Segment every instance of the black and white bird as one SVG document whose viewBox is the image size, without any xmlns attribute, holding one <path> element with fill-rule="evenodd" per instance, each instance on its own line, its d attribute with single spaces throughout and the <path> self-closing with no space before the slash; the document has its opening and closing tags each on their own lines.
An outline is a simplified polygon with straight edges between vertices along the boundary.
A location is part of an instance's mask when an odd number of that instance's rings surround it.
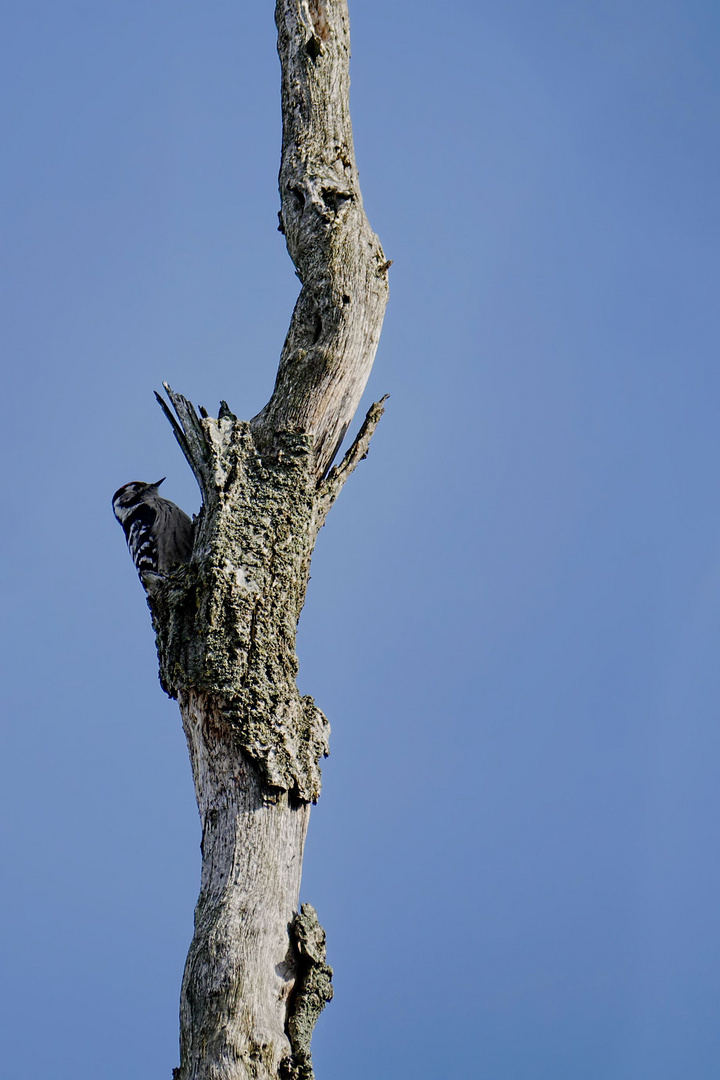
<svg viewBox="0 0 720 1080">
<path fill-rule="evenodd" d="M 147 585 L 148 579 L 145 575 L 162 576 L 181 564 L 189 562 L 192 554 L 194 529 L 192 520 L 176 505 L 158 495 L 158 488 L 165 478 L 155 483 L 131 482 L 120 488 L 113 497 L 112 503 L 115 516 L 123 528 L 130 553 L 141 580 Z"/>
</svg>

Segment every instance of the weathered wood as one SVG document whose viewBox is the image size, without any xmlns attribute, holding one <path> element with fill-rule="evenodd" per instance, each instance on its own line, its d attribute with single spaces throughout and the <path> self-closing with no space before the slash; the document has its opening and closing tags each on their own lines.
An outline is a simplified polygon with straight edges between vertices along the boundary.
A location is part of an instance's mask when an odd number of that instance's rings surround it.
<svg viewBox="0 0 720 1080">
<path fill-rule="evenodd" d="M 374 360 L 388 296 L 387 272 L 390 265 L 365 215 L 355 159 L 349 107 L 349 24 L 346 0 L 277 0 L 278 50 L 281 58 L 283 134 L 280 176 L 281 226 L 302 287 L 283 349 L 272 399 L 251 423 L 270 443 L 276 431 L 301 430 L 314 435 L 318 472 L 324 475 L 335 455 L 358 406 Z"/>
<path fill-rule="evenodd" d="M 180 695 L 181 714 L 189 747 L 202 826 L 202 880 L 195 916 L 195 931 L 186 964 L 181 995 L 181 1066 L 176 1075 L 182 1080 L 279 1077 L 282 1062 L 292 1061 L 293 1053 L 288 1034 L 288 1002 L 296 980 L 297 962 L 289 943 L 289 930 L 297 909 L 309 803 L 290 804 L 286 791 L 271 799 L 257 769 L 237 747 L 217 702 L 191 691 Z"/>
<path fill-rule="evenodd" d="M 167 576 L 148 595 L 157 641 L 162 685 L 179 702 L 190 754 L 202 826 L 202 881 L 181 995 L 181 1061 L 177 1080 L 276 1080 L 281 1075 L 311 1080 L 309 1044 L 302 1050 L 302 1073 L 297 1072 L 290 1034 L 294 1003 L 307 1014 L 306 998 L 293 992 L 301 958 L 290 933 L 297 911 L 304 839 L 311 803 L 320 796 L 320 761 L 328 749 L 328 722 L 309 696 L 301 697 L 297 688 L 296 627 L 304 599 L 320 506 L 311 436 L 279 433 L 270 462 L 263 460 L 248 423 L 234 418 L 199 417 L 183 396 L 168 390 L 177 415 L 178 440 L 185 448 L 206 500 L 198 517 L 192 563 Z"/>
<path fill-rule="evenodd" d="M 358 404 L 374 358 L 387 296 L 387 263 L 363 211 L 353 151 L 348 102 L 349 24 L 345 0 L 277 0 L 278 45 L 282 64 L 283 151 L 280 177 L 282 228 L 303 285 L 280 361 L 275 390 L 266 408 L 250 423 L 238 419 L 222 401 L 217 420 L 165 385 L 170 405 L 156 395 L 200 487 L 204 503 L 196 523 L 192 560 L 160 580 L 147 595 L 157 639 L 161 684 L 179 703 L 190 755 L 202 827 L 202 880 L 181 994 L 181 1062 L 174 1080 L 313 1080 L 310 1042 L 317 1015 L 332 995 L 331 970 L 326 963 L 324 933 L 308 904 L 297 914 L 303 849 L 311 804 L 320 794 L 320 761 L 328 751 L 329 724 L 312 699 L 298 694 L 295 639 L 317 533 L 345 481 L 365 454 L 386 400 L 373 404 L 357 437 L 339 465 L 329 467 Z"/>
<path fill-rule="evenodd" d="M 192 563 L 169 576 L 149 597 L 156 631 L 162 685 L 171 696 L 180 698 L 183 693 L 199 691 L 215 702 L 239 749 L 251 758 L 269 789 L 285 791 L 298 800 L 316 801 L 320 790 L 319 760 L 327 753 L 327 722 L 310 697 L 301 697 L 297 688 L 296 627 L 304 601 L 311 555 L 318 527 L 319 504 L 311 436 L 277 433 L 276 452 L 268 464 L 260 455 L 248 422 L 232 419 L 199 418 L 176 393 L 172 399 L 183 411 L 181 426 L 191 450 L 190 459 L 206 499 L 197 522 Z"/>
<path fill-rule="evenodd" d="M 325 933 L 318 921 L 316 912 L 311 905 L 305 903 L 291 926 L 291 936 L 297 961 L 296 983 L 288 1014 L 288 1032 L 292 1048 L 292 1057 L 281 1064 L 281 1080 L 313 1080 L 312 1063 L 310 1049 L 313 1030 L 322 1009 L 333 998 L 332 969 L 326 964 L 326 944 Z"/>
<path fill-rule="evenodd" d="M 332 467 L 328 474 L 318 487 L 318 524 L 323 525 L 326 516 L 345 483 L 360 462 L 367 456 L 371 439 L 384 412 L 384 404 L 389 395 L 385 396 L 371 406 L 361 427 L 354 441 L 338 465 Z"/>
</svg>

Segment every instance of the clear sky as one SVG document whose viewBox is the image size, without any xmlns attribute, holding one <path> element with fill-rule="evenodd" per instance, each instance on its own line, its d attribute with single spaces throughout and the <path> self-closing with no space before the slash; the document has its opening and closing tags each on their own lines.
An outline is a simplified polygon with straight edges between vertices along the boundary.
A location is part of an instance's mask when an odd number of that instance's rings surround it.
<svg viewBox="0 0 720 1080">
<path fill-rule="evenodd" d="M 353 4 L 353 120 L 366 208 L 393 264 L 391 303 L 367 399 L 392 394 L 369 457 L 346 487 L 319 540 L 299 644 L 302 691 L 312 693 L 334 727 L 321 802 L 313 812 L 302 892 L 326 926 L 337 994 L 315 1031 L 317 1080 L 717 1080 L 720 1055 L 720 725 L 720 368 L 718 364 L 718 157 L 720 6 L 703 0 L 504 0 L 356 0 Z M 199 827 L 177 706 L 159 690 L 149 614 L 109 501 L 122 482 L 168 476 L 164 492 L 193 512 L 199 493 L 151 393 L 164 380 L 213 412 L 220 398 L 248 418 L 268 399 L 298 283 L 276 227 L 280 89 L 271 1 L 22 0 L 0 16 L 3 420 L 4 721 L 0 730 L 0 1009 L 2 1076 L 15 1080 L 168 1080 L 177 1057 L 177 1001 L 199 878 Z"/>
</svg>

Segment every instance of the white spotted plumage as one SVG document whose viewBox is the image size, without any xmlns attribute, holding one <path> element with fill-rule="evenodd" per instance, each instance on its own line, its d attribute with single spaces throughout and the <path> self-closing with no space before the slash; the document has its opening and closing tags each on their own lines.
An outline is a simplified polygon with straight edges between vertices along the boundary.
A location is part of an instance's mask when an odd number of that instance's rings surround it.
<svg viewBox="0 0 720 1080">
<path fill-rule="evenodd" d="M 163 479 L 153 484 L 132 482 L 121 487 L 113 497 L 113 510 L 116 518 L 123 527 L 130 554 L 141 578 L 146 574 L 164 575 L 180 564 L 189 562 L 193 545 L 193 522 L 176 504 L 159 496 L 157 490 Z"/>
</svg>

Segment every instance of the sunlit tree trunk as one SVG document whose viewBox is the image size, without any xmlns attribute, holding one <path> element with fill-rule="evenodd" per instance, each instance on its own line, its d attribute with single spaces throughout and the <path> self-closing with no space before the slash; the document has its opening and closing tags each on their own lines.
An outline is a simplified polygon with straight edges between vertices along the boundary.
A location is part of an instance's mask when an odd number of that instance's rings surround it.
<svg viewBox="0 0 720 1080">
<path fill-rule="evenodd" d="M 191 759 L 202 828 L 202 880 L 181 994 L 181 1062 L 175 1080 L 312 1080 L 310 1041 L 315 1020 L 332 993 L 323 932 L 310 905 L 297 912 L 303 851 L 311 804 L 320 794 L 320 761 L 328 749 L 328 723 L 311 698 L 298 694 L 295 637 L 317 533 L 341 487 L 367 449 L 383 403 L 372 406 L 355 442 L 338 466 L 331 463 L 357 408 L 373 362 L 387 298 L 387 262 L 364 214 L 354 155 L 348 103 L 349 30 L 346 0 L 277 0 L 276 16 L 282 73 L 281 227 L 302 284 L 269 403 L 252 421 L 238 420 L 223 402 L 215 419 L 166 386 L 169 403 L 159 399 L 200 486 L 203 498 L 191 564 L 174 572 L 148 596 L 157 637 L 162 685 L 179 703 Z"/>
</svg>

